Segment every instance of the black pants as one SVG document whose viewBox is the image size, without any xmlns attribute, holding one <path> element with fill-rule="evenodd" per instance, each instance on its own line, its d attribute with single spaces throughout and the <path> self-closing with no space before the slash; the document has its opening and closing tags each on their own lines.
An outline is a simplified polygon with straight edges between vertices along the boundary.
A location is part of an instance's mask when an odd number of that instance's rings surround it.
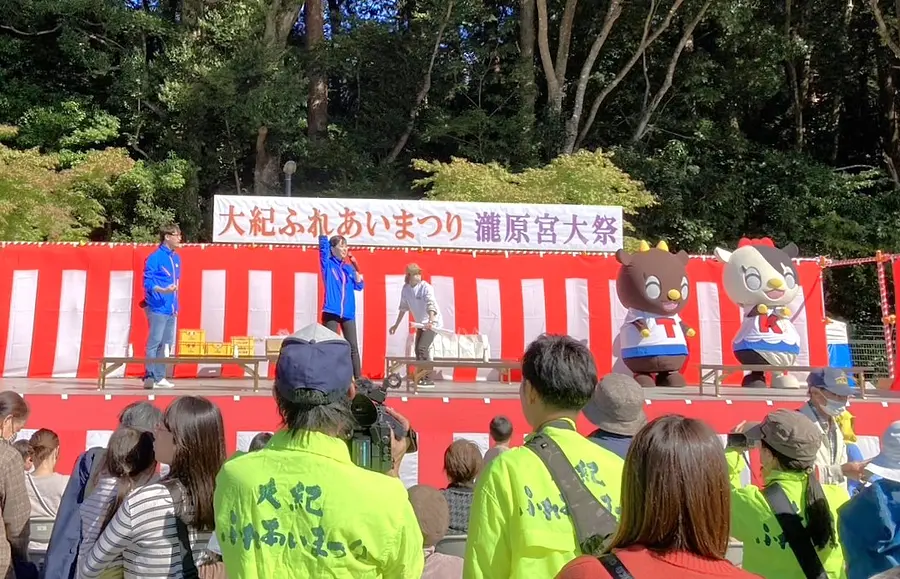
<svg viewBox="0 0 900 579">
<path fill-rule="evenodd" d="M 428 356 L 429 350 L 436 336 L 434 331 L 421 328 L 417 328 L 415 337 L 414 346 L 415 358 L 418 360 L 428 360 Z M 430 379 L 432 372 L 429 372 L 425 377 L 425 379 Z"/>
<path fill-rule="evenodd" d="M 322 324 L 335 333 L 341 333 L 348 342 L 351 350 L 351 360 L 353 368 L 354 378 L 359 379 L 361 376 L 361 365 L 358 346 L 355 320 L 348 319 L 326 312 L 322 312 Z M 341 331 L 338 331 L 339 326 Z"/>
</svg>

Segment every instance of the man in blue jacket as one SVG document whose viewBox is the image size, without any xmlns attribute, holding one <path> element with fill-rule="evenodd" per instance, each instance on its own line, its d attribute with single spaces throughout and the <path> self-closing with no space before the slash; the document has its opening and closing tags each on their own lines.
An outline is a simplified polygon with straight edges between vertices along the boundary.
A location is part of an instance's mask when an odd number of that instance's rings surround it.
<svg viewBox="0 0 900 579">
<path fill-rule="evenodd" d="M 160 247 L 148 256 L 144 267 L 143 278 L 144 298 L 142 305 L 147 316 L 149 329 L 146 346 L 146 355 L 148 359 L 166 357 L 175 344 L 175 327 L 178 310 L 178 287 L 181 271 L 181 261 L 176 252 L 181 243 L 181 231 L 177 224 L 162 226 L 159 233 Z M 165 366 L 161 364 L 147 364 L 144 379 L 144 388 L 171 388 L 175 386 L 165 378 Z"/>
<path fill-rule="evenodd" d="M 358 347 L 357 331 L 355 321 L 356 300 L 355 292 L 364 289 L 363 277 L 359 270 L 355 257 L 350 254 L 346 239 L 342 236 L 337 235 L 330 238 L 323 236 L 319 236 L 319 248 L 321 272 L 324 288 L 324 299 L 322 317 L 322 324 L 337 334 L 339 325 L 344 339 L 350 344 L 354 379 L 361 378 L 361 365 Z"/>
</svg>

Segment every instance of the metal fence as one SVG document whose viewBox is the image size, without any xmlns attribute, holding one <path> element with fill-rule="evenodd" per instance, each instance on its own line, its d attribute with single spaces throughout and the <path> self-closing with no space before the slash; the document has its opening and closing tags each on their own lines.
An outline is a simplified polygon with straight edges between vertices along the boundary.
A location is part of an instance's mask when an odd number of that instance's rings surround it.
<svg viewBox="0 0 900 579">
<path fill-rule="evenodd" d="M 875 368 L 874 377 L 879 378 L 888 377 L 888 356 L 894 356 L 893 352 L 889 352 L 884 339 L 883 328 L 879 325 L 848 325 L 848 338 L 852 359 L 854 366 L 866 366 Z M 896 332 L 893 340 L 896 344 Z"/>
</svg>

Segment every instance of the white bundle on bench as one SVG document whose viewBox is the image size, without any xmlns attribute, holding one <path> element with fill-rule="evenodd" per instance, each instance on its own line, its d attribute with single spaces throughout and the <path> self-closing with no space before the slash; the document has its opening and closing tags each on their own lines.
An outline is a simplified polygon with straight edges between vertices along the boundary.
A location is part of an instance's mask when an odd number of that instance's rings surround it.
<svg viewBox="0 0 900 579">
<path fill-rule="evenodd" d="M 458 334 L 446 332 L 437 332 L 429 352 L 429 359 L 445 359 L 478 360 L 486 362 L 490 361 L 490 347 L 488 337 L 483 334 Z M 406 354 L 409 357 L 415 358 L 415 333 L 411 333 L 407 341 Z"/>
</svg>

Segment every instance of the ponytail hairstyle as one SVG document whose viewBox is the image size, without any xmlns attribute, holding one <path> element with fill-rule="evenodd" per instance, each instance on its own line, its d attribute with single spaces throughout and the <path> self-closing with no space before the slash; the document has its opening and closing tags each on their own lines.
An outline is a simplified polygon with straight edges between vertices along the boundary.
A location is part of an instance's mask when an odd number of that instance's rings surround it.
<svg viewBox="0 0 900 579">
<path fill-rule="evenodd" d="M 834 527 L 834 520 L 822 487 L 813 471 L 813 463 L 800 461 L 788 457 L 774 449 L 763 440 L 761 444 L 773 455 L 783 471 L 792 472 L 802 472 L 806 473 L 805 513 L 807 521 L 806 527 L 815 547 L 820 550 L 837 544 Z"/>
<path fill-rule="evenodd" d="M 49 459 L 60 446 L 60 440 L 57 434 L 51 430 L 47 429 L 38 429 L 31 437 L 29 441 L 33 451 L 33 461 L 36 466 Z"/>
<path fill-rule="evenodd" d="M 151 433 L 122 425 L 111 435 L 104 460 L 103 471 L 107 476 L 116 478 L 116 496 L 112 504 L 108 508 L 105 518 L 100 529 L 100 534 L 105 529 L 116 513 L 126 497 L 137 487 L 143 475 L 150 469 L 155 467 L 154 439 Z"/>
</svg>

